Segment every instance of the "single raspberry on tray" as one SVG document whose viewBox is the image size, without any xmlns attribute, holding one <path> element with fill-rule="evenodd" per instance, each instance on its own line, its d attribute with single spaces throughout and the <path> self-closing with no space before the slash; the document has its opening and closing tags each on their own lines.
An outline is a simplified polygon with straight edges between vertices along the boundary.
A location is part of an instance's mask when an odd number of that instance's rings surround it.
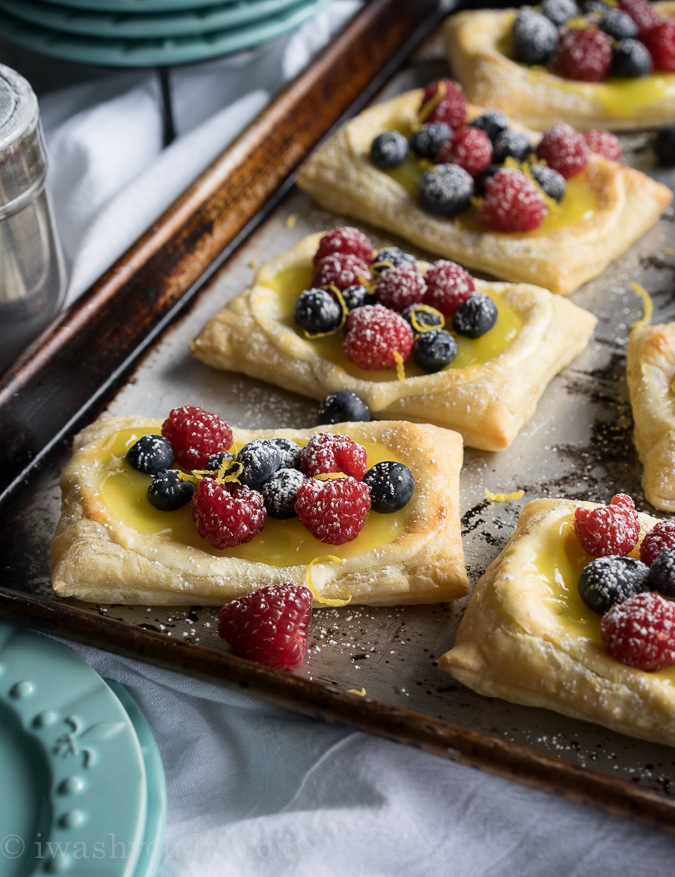
<svg viewBox="0 0 675 877">
<path fill-rule="evenodd" d="M 335 228 L 329 231 L 321 238 L 313 260 L 315 265 L 323 258 L 333 253 L 351 254 L 358 257 L 367 264 L 371 262 L 373 257 L 373 247 L 367 236 L 357 228 L 346 226 Z"/>
<path fill-rule="evenodd" d="M 297 669 L 302 666 L 307 647 L 308 626 L 311 620 L 312 595 L 309 589 L 289 583 L 266 586 L 233 601 L 219 611 L 219 635 L 241 656 L 280 670 Z"/>
<path fill-rule="evenodd" d="M 588 161 L 589 148 L 583 136 L 571 126 L 565 123 L 556 123 L 545 131 L 543 136 L 536 149 L 536 154 L 539 159 L 545 161 L 548 166 L 562 175 L 565 179 L 569 179 L 584 170 Z"/>
<path fill-rule="evenodd" d="M 485 132 L 476 127 L 466 126 L 457 131 L 454 136 L 446 141 L 439 149 L 435 161 L 440 164 L 455 164 L 460 166 L 475 178 L 491 165 L 493 158 L 493 152 L 492 143 Z"/>
<path fill-rule="evenodd" d="M 660 23 L 645 35 L 644 42 L 651 56 L 656 71 L 669 72 L 675 72 L 675 18 Z"/>
<path fill-rule="evenodd" d="M 337 252 L 329 254 L 315 263 L 312 284 L 315 287 L 334 285 L 341 291 L 353 285 L 366 285 L 372 282 L 373 278 L 368 264 L 355 254 Z"/>
<path fill-rule="evenodd" d="M 261 531 L 267 518 L 262 494 L 244 485 L 229 483 L 219 483 L 213 478 L 205 478 L 200 481 L 193 499 L 193 519 L 201 536 L 217 549 L 233 547 L 251 540 Z"/>
<path fill-rule="evenodd" d="M 410 326 L 405 319 L 395 312 L 380 305 L 368 305 L 351 312 L 347 322 L 347 333 L 343 343 L 343 349 L 348 359 L 361 368 L 367 370 L 389 369 L 397 365 L 397 353 L 405 362 L 412 349 L 414 336 Z"/>
<path fill-rule="evenodd" d="M 620 162 L 622 158 L 622 147 L 617 137 L 609 131 L 602 129 L 592 129 L 580 132 L 588 147 L 591 151 L 613 161 Z"/>
<path fill-rule="evenodd" d="M 454 262 L 447 260 L 437 260 L 427 272 L 426 279 L 427 289 L 423 299 L 423 303 L 434 308 L 442 313 L 448 320 L 452 318 L 457 309 L 468 297 L 476 292 L 474 280 L 466 270 Z"/>
<path fill-rule="evenodd" d="M 453 131 L 460 128 L 466 123 L 466 100 L 461 85 L 451 79 L 442 79 L 428 85 L 424 92 L 420 108 L 420 114 L 424 116 L 421 121 L 425 123 L 438 122 L 445 122 Z"/>
<path fill-rule="evenodd" d="M 640 558 L 643 563 L 650 567 L 660 554 L 665 550 L 675 548 L 675 521 L 669 520 L 659 522 L 646 533 L 640 546 Z"/>
<path fill-rule="evenodd" d="M 608 34 L 592 28 L 568 29 L 559 40 L 556 61 L 558 72 L 564 77 L 568 79 L 591 82 L 600 82 L 608 77 L 612 63 L 612 41 Z"/>
<path fill-rule="evenodd" d="M 321 542 L 338 545 L 354 540 L 363 529 L 371 504 L 369 487 L 364 483 L 351 477 L 325 480 L 309 479 L 299 488 L 295 506 L 296 514 L 307 529 Z"/>
<path fill-rule="evenodd" d="M 229 425 L 216 415 L 194 406 L 182 406 L 171 411 L 162 426 L 162 434 L 173 446 L 176 456 L 176 463 L 184 469 L 191 470 L 205 468 L 211 456 L 220 451 L 227 451 L 232 446 L 233 436 Z"/>
<path fill-rule="evenodd" d="M 601 623 L 602 637 L 609 655 L 622 663 L 647 671 L 653 672 L 675 664 L 675 604 L 653 592 L 646 592 L 630 597 L 624 602 L 616 605 L 603 617 Z"/>
<path fill-rule="evenodd" d="M 647 34 L 663 20 L 648 0 L 621 0 L 619 5 L 620 9 L 628 14 L 638 26 L 638 36 L 642 41 Z"/>
<path fill-rule="evenodd" d="M 583 507 L 576 507 L 574 519 L 574 529 L 582 548 L 589 554 L 595 557 L 614 555 L 626 555 L 636 546 L 640 532 L 640 524 L 632 497 L 622 494 L 613 496 L 609 506 L 601 506 L 591 509 Z"/>
<path fill-rule="evenodd" d="M 478 212 L 479 218 L 491 229 L 506 232 L 529 231 L 540 226 L 546 216 L 547 208 L 543 196 L 535 184 L 521 171 L 511 168 L 501 168 L 486 184 L 486 194 Z"/>
<path fill-rule="evenodd" d="M 385 307 L 401 312 L 411 305 L 421 302 L 426 290 L 426 283 L 417 265 L 400 265 L 382 272 L 378 279 L 374 294 L 377 302 Z"/>
<path fill-rule="evenodd" d="M 300 458 L 300 469 L 306 476 L 311 477 L 322 474 L 342 472 L 361 482 L 367 470 L 367 453 L 364 447 L 352 440 L 349 436 L 337 433 L 319 433 L 311 438 L 306 446 L 302 450 Z"/>
</svg>

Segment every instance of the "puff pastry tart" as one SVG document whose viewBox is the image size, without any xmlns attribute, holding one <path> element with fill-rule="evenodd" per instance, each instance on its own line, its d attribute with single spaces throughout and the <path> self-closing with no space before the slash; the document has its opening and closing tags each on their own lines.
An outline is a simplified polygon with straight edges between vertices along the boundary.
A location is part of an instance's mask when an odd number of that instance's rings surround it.
<svg viewBox="0 0 675 877">
<path fill-rule="evenodd" d="M 612 67 L 612 36 L 602 31 L 602 21 L 591 23 L 591 31 L 600 32 L 601 53 L 609 70 L 582 72 L 581 77 L 601 77 L 601 81 L 591 81 L 559 75 L 562 38 L 557 47 L 555 25 L 548 24 L 553 34 L 552 56 L 558 58 L 558 66 L 545 64 L 533 55 L 531 64 L 518 63 L 512 32 L 517 13 L 515 9 L 466 11 L 453 15 L 446 23 L 445 36 L 449 61 L 454 74 L 464 87 L 469 98 L 476 103 L 487 103 L 540 131 L 557 122 L 566 122 L 578 128 L 606 128 L 614 131 L 647 129 L 670 124 L 675 114 L 675 73 L 652 68 L 649 51 L 642 44 L 638 53 L 645 69 L 620 70 L 620 75 L 613 74 L 617 61 Z M 675 15 L 675 2 L 653 3 L 653 10 L 667 20 Z M 632 37 L 638 37 L 637 25 Z"/>
<path fill-rule="evenodd" d="M 597 322 L 590 313 L 544 289 L 527 284 L 508 284 L 474 280 L 457 265 L 453 265 L 483 298 L 491 298 L 498 319 L 493 328 L 478 338 L 456 336 L 458 351 L 454 361 L 435 373 L 424 373 L 411 358 L 402 366 L 368 370 L 357 365 L 344 354 L 343 332 L 324 338 L 308 338 L 294 321 L 294 301 L 313 284 L 312 263 L 323 235 L 318 234 L 303 239 L 289 251 L 259 268 L 252 286 L 237 296 L 207 323 L 190 347 L 197 358 L 216 368 L 241 372 L 317 399 L 340 390 L 352 391 L 367 403 L 374 417 L 429 422 L 459 431 L 468 446 L 494 451 L 507 447 L 533 412 L 537 402 L 552 378 L 584 349 Z M 428 279 L 432 265 L 417 263 Z M 435 266 L 451 265 L 440 260 Z"/>
<path fill-rule="evenodd" d="M 439 659 L 439 666 L 474 691 L 524 705 L 542 707 L 576 718 L 595 722 L 619 732 L 652 741 L 675 745 L 675 667 L 642 669 L 614 656 L 617 648 L 626 648 L 625 628 L 617 630 L 633 610 L 655 603 L 672 618 L 673 604 L 654 592 L 638 593 L 601 616 L 582 600 L 577 580 L 593 559 L 581 546 L 574 529 L 575 509 L 598 509 L 594 504 L 555 499 L 536 499 L 527 505 L 509 542 L 477 584 L 459 628 L 453 648 Z M 621 557 L 637 574 L 650 580 L 653 571 L 636 560 Z M 639 540 L 658 522 L 642 513 L 638 516 Z M 667 651 L 670 664 L 675 660 L 673 632 L 675 628 L 671 620 Z M 603 557 L 593 563 L 604 565 L 611 558 Z M 641 628 L 659 625 L 642 620 Z M 608 591 L 601 589 L 595 593 L 606 599 Z M 663 630 L 656 632 L 657 649 Z M 628 642 L 629 650 L 636 644 Z"/>
<path fill-rule="evenodd" d="M 125 454 L 144 435 L 161 433 L 161 420 L 130 416 L 105 418 L 77 435 L 73 456 L 62 477 L 63 511 L 51 547 L 52 586 L 58 595 L 87 601 L 157 605 L 222 604 L 262 586 L 290 582 L 300 585 L 311 568 L 311 584 L 319 603 L 334 600 L 373 605 L 428 603 L 458 598 L 468 592 L 458 516 L 458 488 L 463 446 L 459 434 L 433 427 L 397 422 L 356 423 L 305 430 L 233 431 L 233 451 L 258 438 L 284 438 L 305 446 L 317 432 L 347 434 L 366 448 L 368 466 L 384 460 L 404 463 L 414 473 L 415 489 L 407 505 L 389 515 L 369 510 L 362 531 L 346 544 L 323 544 L 297 519 L 267 518 L 256 537 L 232 547 L 216 548 L 196 530 L 191 503 L 172 511 L 160 511 L 148 502 L 150 476 L 130 466 Z"/>
<path fill-rule="evenodd" d="M 312 195 L 322 207 L 384 228 L 435 254 L 511 282 L 533 283 L 565 296 L 600 273 L 655 223 L 672 198 L 671 190 L 640 173 L 594 153 L 584 154 L 583 166 L 572 168 L 560 202 L 540 192 L 532 176 L 541 172 L 541 160 L 530 151 L 539 149 L 540 136 L 505 119 L 509 135 L 502 155 L 492 148 L 484 131 L 471 133 L 472 139 L 482 139 L 486 149 L 484 165 L 475 166 L 475 143 L 464 144 L 464 160 L 454 148 L 458 132 L 449 140 L 448 159 L 436 151 L 434 165 L 410 152 L 398 166 L 382 169 L 372 158 L 373 143 L 382 135 L 412 139 L 439 96 L 423 102 L 425 92 L 415 89 L 368 109 L 347 124 L 303 164 L 297 184 Z M 465 104 L 461 95 L 461 116 L 452 123 L 458 127 L 485 115 L 483 108 Z M 482 206 L 476 207 L 476 196 L 481 195 L 480 167 L 491 173 L 490 162 L 503 162 L 502 170 L 484 184 L 486 193 Z M 499 174 L 508 181 L 516 176 L 523 189 L 521 210 L 515 203 L 514 190 L 494 185 Z M 457 209 L 442 200 L 449 191 L 459 199 Z M 548 166 L 563 150 L 556 148 L 547 152 Z M 522 154 L 512 148 L 515 140 L 526 143 Z M 485 204 L 489 197 L 493 203 L 488 224 Z M 469 166 L 471 174 L 455 164 Z M 530 165 L 534 155 L 537 171 Z M 523 160 L 512 157 L 515 150 Z M 426 203 L 421 200 L 423 186 Z"/>
<path fill-rule="evenodd" d="M 634 420 L 634 437 L 637 450 L 644 467 L 642 482 L 646 498 L 655 508 L 666 511 L 675 511 L 675 399 L 672 386 L 675 375 L 675 324 L 649 325 L 632 330 L 629 340 L 627 363 L 627 379 Z"/>
</svg>

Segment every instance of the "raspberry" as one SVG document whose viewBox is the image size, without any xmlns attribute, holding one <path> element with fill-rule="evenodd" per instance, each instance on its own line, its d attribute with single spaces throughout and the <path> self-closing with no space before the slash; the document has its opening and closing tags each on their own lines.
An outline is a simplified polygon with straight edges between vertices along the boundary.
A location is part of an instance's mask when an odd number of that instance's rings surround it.
<svg viewBox="0 0 675 877">
<path fill-rule="evenodd" d="M 655 70 L 666 72 L 675 72 L 675 19 L 669 19 L 658 24 L 645 35 L 644 42 L 652 58 Z"/>
<path fill-rule="evenodd" d="M 395 352 L 404 360 L 410 355 L 414 339 L 412 329 L 402 316 L 381 305 L 367 305 L 350 313 L 347 322 L 347 333 L 343 343 L 343 349 L 348 359 L 362 369 L 370 370 L 393 368 L 397 362 Z"/>
<path fill-rule="evenodd" d="M 466 101 L 460 84 L 449 79 L 442 79 L 427 86 L 424 93 L 420 107 L 421 121 L 425 123 L 436 122 L 445 122 L 452 130 L 457 130 L 465 124 L 466 118 Z M 428 106 L 434 106 L 429 113 L 425 115 L 425 111 Z M 440 90 L 441 96 L 436 97 Z"/>
<path fill-rule="evenodd" d="M 176 456 L 176 463 L 185 470 L 205 469 L 211 455 L 224 450 L 228 450 L 232 446 L 233 438 L 232 432 L 228 424 L 216 415 L 194 406 L 184 406 L 171 410 L 162 427 L 162 434 L 173 446 Z"/>
<path fill-rule="evenodd" d="M 405 265 L 392 268 L 383 272 L 378 279 L 374 294 L 378 303 L 388 308 L 401 312 L 411 305 L 421 302 L 426 290 L 426 283 L 417 265 L 409 266 Z"/>
<path fill-rule="evenodd" d="M 258 492 L 244 485 L 225 483 L 218 483 L 215 479 L 208 477 L 200 481 L 193 500 L 193 517 L 198 531 L 210 544 L 219 549 L 236 546 L 251 540 L 261 531 L 265 523 L 267 516 L 262 495 Z"/>
<path fill-rule="evenodd" d="M 564 77 L 570 79 L 591 82 L 601 82 L 608 76 L 612 62 L 611 38 L 604 32 L 590 28 L 567 30 L 559 40 L 556 62 L 558 72 Z"/>
<path fill-rule="evenodd" d="M 453 262 L 446 260 L 437 260 L 426 274 L 427 289 L 422 302 L 436 309 L 445 315 L 447 319 L 451 319 L 457 309 L 468 297 L 477 291 L 472 277 L 465 269 Z"/>
<path fill-rule="evenodd" d="M 600 506 L 593 509 L 579 507 L 575 510 L 574 529 L 582 548 L 589 554 L 595 557 L 614 555 L 626 555 L 636 546 L 640 531 L 640 524 L 633 500 L 627 495 L 619 494 L 612 497 L 609 506 Z"/>
<path fill-rule="evenodd" d="M 583 136 L 568 124 L 564 123 L 557 123 L 546 130 L 536 150 L 537 157 L 546 162 L 548 166 L 560 173 L 565 179 L 569 179 L 582 171 L 587 165 L 589 148 Z"/>
<path fill-rule="evenodd" d="M 349 253 L 332 253 L 322 258 L 315 264 L 312 285 L 318 287 L 333 285 L 342 290 L 354 285 L 360 284 L 365 285 L 371 282 L 373 278 L 367 263 L 357 256 Z"/>
<path fill-rule="evenodd" d="M 675 521 L 660 521 L 645 534 L 640 547 L 640 560 L 650 567 L 656 559 L 664 550 L 675 548 Z"/>
<path fill-rule="evenodd" d="M 300 462 L 301 471 L 307 476 L 312 477 L 320 474 L 341 472 L 361 482 L 367 470 L 367 453 L 365 448 L 352 440 L 349 436 L 337 433 L 319 433 L 311 438 L 301 453 Z"/>
<path fill-rule="evenodd" d="M 436 157 L 436 163 L 457 164 L 474 177 L 479 176 L 492 162 L 492 144 L 487 134 L 479 129 L 467 126 L 457 131 L 453 137 L 445 142 L 440 148 Z"/>
<path fill-rule="evenodd" d="M 609 131 L 601 129 L 592 129 L 581 132 L 581 135 L 585 141 L 590 151 L 593 152 L 613 161 L 620 162 L 622 158 L 622 148 L 617 137 Z"/>
<path fill-rule="evenodd" d="M 675 604 L 652 592 L 638 594 L 615 606 L 603 617 L 601 623 L 602 637 L 609 655 L 627 665 L 651 672 L 656 671 L 675 664 Z"/>
<path fill-rule="evenodd" d="M 364 527 L 367 514 L 371 505 L 369 487 L 364 483 L 349 477 L 344 479 L 334 479 L 326 480 L 310 479 L 303 484 L 298 491 L 295 507 L 296 514 L 308 530 L 321 542 L 338 545 L 354 540 Z"/>
<path fill-rule="evenodd" d="M 302 666 L 307 647 L 307 632 L 311 617 L 312 594 L 307 588 L 288 583 L 263 587 L 230 603 L 219 611 L 219 634 L 239 655 L 279 670 L 296 669 Z"/>
<path fill-rule="evenodd" d="M 478 216 L 489 227 L 498 231 L 529 231 L 540 226 L 547 212 L 546 204 L 540 191 L 524 173 L 512 168 L 502 168 L 486 182 L 486 192 L 483 203 L 479 209 Z"/>
<path fill-rule="evenodd" d="M 358 257 L 367 264 L 372 261 L 373 253 L 373 246 L 365 234 L 355 227 L 336 227 L 325 234 L 320 240 L 314 259 L 315 265 L 323 258 L 333 253 L 351 254 Z"/>
<path fill-rule="evenodd" d="M 661 17 L 647 0 L 621 0 L 619 5 L 621 10 L 628 14 L 638 26 L 638 37 L 643 40 L 647 34 L 662 21 Z"/>
</svg>

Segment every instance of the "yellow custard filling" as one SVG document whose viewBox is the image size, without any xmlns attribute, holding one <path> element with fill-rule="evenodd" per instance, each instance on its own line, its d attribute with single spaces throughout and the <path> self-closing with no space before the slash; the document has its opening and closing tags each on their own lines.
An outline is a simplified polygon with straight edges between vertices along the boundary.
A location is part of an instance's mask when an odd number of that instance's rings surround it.
<svg viewBox="0 0 675 877">
<path fill-rule="evenodd" d="M 111 518 L 141 533 L 195 548 L 217 557 L 233 557 L 280 566 L 310 563 L 313 559 L 330 554 L 345 558 L 361 555 L 392 542 L 405 531 L 408 514 L 405 509 L 393 514 L 369 512 L 364 529 L 354 541 L 339 546 L 329 545 L 319 541 L 297 519 L 283 520 L 268 518 L 261 533 L 249 542 L 233 548 L 218 550 L 199 534 L 193 521 L 191 503 L 173 512 L 160 512 L 146 499 L 150 477 L 134 469 L 124 459 L 128 450 L 143 434 L 160 432 L 149 428 L 121 430 L 109 438 L 102 446 L 98 461 L 96 484 L 100 499 Z M 388 448 L 381 444 L 365 443 L 369 467 L 384 460 L 402 461 Z"/>
<path fill-rule="evenodd" d="M 498 316 L 496 325 L 479 339 L 471 339 L 455 334 L 446 324 L 445 329 L 454 336 L 458 347 L 456 358 L 445 368 L 450 369 L 461 369 L 491 360 L 506 350 L 522 329 L 522 319 L 508 304 L 501 295 L 488 290 L 487 294 L 491 297 L 497 306 Z M 293 319 L 294 302 L 301 291 L 311 286 L 312 272 L 311 267 L 295 267 L 278 272 L 273 279 L 266 281 L 266 285 L 275 291 L 278 296 L 281 322 L 299 334 L 303 333 Z M 352 376 L 365 381 L 390 381 L 399 379 L 395 369 L 368 371 L 360 368 L 348 360 L 342 349 L 344 331 L 310 341 L 322 358 L 339 366 Z M 405 363 L 405 377 L 416 377 L 427 375 L 410 357 Z"/>
</svg>

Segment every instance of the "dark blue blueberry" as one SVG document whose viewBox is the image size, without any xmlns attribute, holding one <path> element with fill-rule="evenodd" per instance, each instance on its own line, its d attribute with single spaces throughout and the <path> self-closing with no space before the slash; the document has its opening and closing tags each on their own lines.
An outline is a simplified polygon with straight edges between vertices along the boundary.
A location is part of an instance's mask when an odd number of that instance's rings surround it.
<svg viewBox="0 0 675 877">
<path fill-rule="evenodd" d="M 460 335 L 474 339 L 482 336 L 496 324 L 498 315 L 497 307 L 490 297 L 481 293 L 477 293 L 470 296 L 459 306 L 453 318 L 453 329 Z"/>
<path fill-rule="evenodd" d="M 415 338 L 412 351 L 414 360 L 422 370 L 428 373 L 433 373 L 439 371 L 452 362 L 457 353 L 457 344 L 452 335 L 442 329 L 431 329 L 418 334 Z"/>
<path fill-rule="evenodd" d="M 433 122 L 422 126 L 411 134 L 410 145 L 417 156 L 421 158 L 434 159 L 440 148 L 452 135 L 452 129 L 444 122 Z"/>
<path fill-rule="evenodd" d="M 424 209 L 432 213 L 448 217 L 454 217 L 466 209 L 469 205 L 474 192 L 473 178 L 467 171 L 455 164 L 440 164 L 426 171 L 421 178 L 419 186 L 419 197 L 421 205 Z"/>
<path fill-rule="evenodd" d="M 175 452 L 169 440 L 160 435 L 148 434 L 141 437 L 128 451 L 126 455 L 127 462 L 135 469 L 149 475 L 155 475 L 166 470 L 172 466 L 175 461 Z"/>
<path fill-rule="evenodd" d="M 648 590 L 647 581 L 650 568 L 640 561 L 630 557 L 612 555 L 595 559 L 584 568 L 578 582 L 578 590 L 582 600 L 590 608 L 599 614 L 604 614 L 615 605 L 623 602 L 630 597 Z"/>
<path fill-rule="evenodd" d="M 653 144 L 656 157 L 660 164 L 667 166 L 671 166 L 675 165 L 675 124 L 669 124 L 658 133 Z"/>
<path fill-rule="evenodd" d="M 413 475 L 410 469 L 402 463 L 391 461 L 385 461 L 376 464 L 367 471 L 362 481 L 370 488 L 371 507 L 374 511 L 382 513 L 393 513 L 403 508 L 411 499 L 415 489 L 415 483 Z"/>
<path fill-rule="evenodd" d="M 441 312 L 431 306 L 420 304 L 413 304 L 404 309 L 401 315 L 411 326 L 414 332 L 418 332 L 433 328 L 441 328 L 444 324 L 444 318 Z"/>
<path fill-rule="evenodd" d="M 502 167 L 498 164 L 492 164 L 478 176 L 475 182 L 476 194 L 482 197 L 485 195 L 487 181 L 492 178 Z"/>
<path fill-rule="evenodd" d="M 230 469 L 236 458 L 234 454 L 226 451 L 222 451 L 211 455 L 206 465 L 206 470 L 218 472 L 221 468 L 224 462 L 226 462 L 226 472 Z"/>
<path fill-rule="evenodd" d="M 408 142 L 405 136 L 401 133 L 394 130 L 383 132 L 372 141 L 370 152 L 371 159 L 376 166 L 381 169 L 390 169 L 398 166 L 402 164 L 408 156 L 409 148 Z"/>
<path fill-rule="evenodd" d="M 565 179 L 561 174 L 545 165 L 537 164 L 533 164 L 530 169 L 532 176 L 539 185 L 544 193 L 559 203 L 563 199 L 566 189 L 566 183 Z"/>
<path fill-rule="evenodd" d="M 562 25 L 571 18 L 576 17 L 580 12 L 575 0 L 542 0 L 541 7 L 541 12 L 558 27 Z"/>
<path fill-rule="evenodd" d="M 261 491 L 266 509 L 269 516 L 279 519 L 292 518 L 295 514 L 294 508 L 297 496 L 297 492 L 306 479 L 304 475 L 296 468 L 281 468 L 274 473 L 262 484 Z"/>
<path fill-rule="evenodd" d="M 250 487 L 255 487 L 263 483 L 281 466 L 281 454 L 279 448 L 275 445 L 273 440 L 267 439 L 256 439 L 244 445 L 237 455 L 237 460 L 243 468 L 238 477 L 241 483 Z"/>
<path fill-rule="evenodd" d="M 653 64 L 651 56 L 646 46 L 641 42 L 635 39 L 623 39 L 612 46 L 612 67 L 611 71 L 614 76 L 621 78 L 639 78 L 649 75 L 653 69 Z"/>
<path fill-rule="evenodd" d="M 338 391 L 325 397 L 318 406 L 317 425 L 347 422 L 367 422 L 372 419 L 368 405 L 357 395 L 350 391 Z"/>
<path fill-rule="evenodd" d="M 333 296 L 326 290 L 318 288 L 312 288 L 302 292 L 296 300 L 294 307 L 294 317 L 297 323 L 309 333 L 325 333 L 337 330 L 342 323 L 343 317 L 342 308 Z"/>
<path fill-rule="evenodd" d="M 508 129 L 509 125 L 509 121 L 505 115 L 499 111 L 495 110 L 488 110 L 470 122 L 468 126 L 477 128 L 485 133 L 493 143 L 498 136 Z"/>
<path fill-rule="evenodd" d="M 373 298 L 365 286 L 357 284 L 346 288 L 342 291 L 342 295 L 348 310 L 351 311 L 369 304 L 373 304 Z"/>
<path fill-rule="evenodd" d="M 638 35 L 639 30 L 636 23 L 629 14 L 618 9 L 609 9 L 600 21 L 599 24 L 600 29 L 616 40 L 635 39 Z"/>
<path fill-rule="evenodd" d="M 519 132 L 512 130 L 507 130 L 498 136 L 494 144 L 493 157 L 494 162 L 498 164 L 504 162 L 507 157 L 512 157 L 519 161 L 523 161 L 533 150 L 532 144 L 527 136 Z"/>
<path fill-rule="evenodd" d="M 180 471 L 175 469 L 169 469 L 156 475 L 149 486 L 147 494 L 149 502 L 160 511 L 174 511 L 184 506 L 192 499 L 194 492 L 193 482 L 182 479 Z"/>
<path fill-rule="evenodd" d="M 298 443 L 289 439 L 276 437 L 268 440 L 278 449 L 280 457 L 279 468 L 299 468 L 302 449 Z"/>
<path fill-rule="evenodd" d="M 406 252 L 395 246 L 381 248 L 376 254 L 370 267 L 373 274 L 377 276 L 392 267 L 397 267 L 407 265 L 416 265 L 416 258 L 411 254 Z"/>
<path fill-rule="evenodd" d="M 594 16 L 603 17 L 613 8 L 607 3 L 603 2 L 603 0 L 586 0 L 582 4 L 582 11 L 585 16 Z"/>
<path fill-rule="evenodd" d="M 554 54 L 558 40 L 558 31 L 554 23 L 547 17 L 531 9 L 527 9 L 520 12 L 514 21 L 512 33 L 515 59 L 522 64 L 535 65 L 546 64 Z"/>
<path fill-rule="evenodd" d="M 665 549 L 654 561 L 649 569 L 648 582 L 648 589 L 656 591 L 666 598 L 675 598 L 675 549 Z"/>
</svg>

